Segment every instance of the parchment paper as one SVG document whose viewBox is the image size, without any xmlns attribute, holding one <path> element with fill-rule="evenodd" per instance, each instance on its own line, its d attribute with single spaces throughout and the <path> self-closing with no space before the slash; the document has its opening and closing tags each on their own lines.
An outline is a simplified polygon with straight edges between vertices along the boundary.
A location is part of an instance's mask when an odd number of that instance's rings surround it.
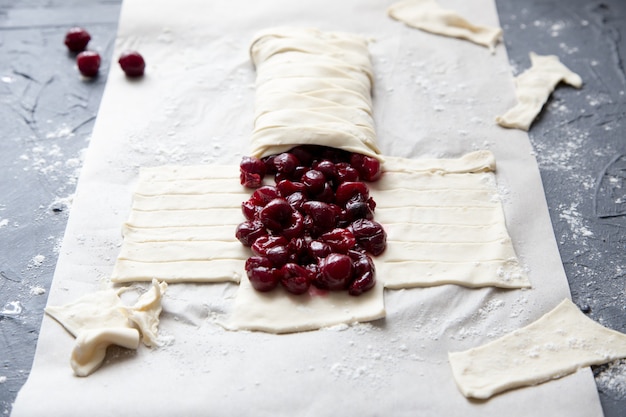
<svg viewBox="0 0 626 417">
<path fill-rule="evenodd" d="M 531 290 L 466 289 L 452 285 L 386 292 L 387 318 L 371 323 L 289 335 L 224 331 L 212 318 L 229 311 L 236 288 L 234 284 L 205 285 L 171 285 L 166 295 L 160 330 L 166 345 L 155 349 L 141 348 L 136 352 L 111 348 L 105 366 L 88 378 L 74 377 L 68 362 L 74 339 L 48 316 L 43 321 L 33 370 L 14 407 L 13 416 L 196 415 L 314 416 L 401 415 L 527 416 L 532 415 L 602 416 L 594 381 L 589 369 L 547 384 L 508 392 L 485 402 L 470 402 L 456 390 L 446 352 L 464 350 L 484 343 L 537 319 L 569 294 L 552 230 L 536 163 L 526 132 L 498 128 L 493 119 L 514 105 L 513 78 L 503 45 L 498 46 L 494 55 L 478 45 L 416 31 L 388 18 L 385 11 L 392 1 L 192 0 L 126 0 L 123 6 L 115 57 L 126 48 L 138 49 L 147 59 L 147 75 L 139 81 L 128 81 L 116 64 L 112 68 L 79 184 L 48 304 L 57 306 L 109 285 L 108 280 L 121 243 L 120 227 L 130 211 L 130 199 L 139 167 L 166 164 L 237 163 L 247 149 L 252 123 L 255 73 L 246 51 L 255 32 L 273 25 L 301 25 L 359 33 L 372 38 L 371 51 L 376 77 L 374 98 L 379 144 L 384 154 L 409 157 L 457 157 L 471 150 L 490 149 L 497 155 L 497 174 L 509 230 L 533 286 Z M 497 14 L 493 0 L 440 0 L 476 23 L 498 25 Z"/>
</svg>

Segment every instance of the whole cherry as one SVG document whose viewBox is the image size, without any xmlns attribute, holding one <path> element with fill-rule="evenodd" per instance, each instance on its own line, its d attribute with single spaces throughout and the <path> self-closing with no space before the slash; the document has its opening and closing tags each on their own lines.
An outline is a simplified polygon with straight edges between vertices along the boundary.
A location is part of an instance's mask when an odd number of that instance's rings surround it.
<svg viewBox="0 0 626 417">
<path fill-rule="evenodd" d="M 95 77 L 98 73 L 101 62 L 101 57 L 97 52 L 91 51 L 83 51 L 78 54 L 76 60 L 78 68 L 81 74 L 86 77 Z"/>
<path fill-rule="evenodd" d="M 69 29 L 65 36 L 64 43 L 71 52 L 81 52 L 85 50 L 91 38 L 90 34 L 83 28 L 79 27 L 74 27 Z"/>
<path fill-rule="evenodd" d="M 135 51 L 126 51 L 121 54 L 118 60 L 118 64 L 119 63 L 126 76 L 131 77 L 139 77 L 144 75 L 145 67 L 146 66 L 145 61 L 142 55 Z"/>
</svg>

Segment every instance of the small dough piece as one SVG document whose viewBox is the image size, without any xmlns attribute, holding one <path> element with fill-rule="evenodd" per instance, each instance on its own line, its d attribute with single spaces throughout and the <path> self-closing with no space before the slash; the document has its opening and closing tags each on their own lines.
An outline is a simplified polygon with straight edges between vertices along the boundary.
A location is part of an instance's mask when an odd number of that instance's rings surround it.
<svg viewBox="0 0 626 417">
<path fill-rule="evenodd" d="M 558 84 L 563 82 L 576 88 L 582 88 L 582 78 L 562 64 L 557 56 L 551 55 L 543 56 L 530 52 L 531 68 L 527 70 L 515 78 L 517 104 L 503 115 L 496 117 L 496 121 L 500 126 L 508 128 L 516 128 L 521 130 L 528 131 L 532 123 Z"/>
<path fill-rule="evenodd" d="M 288 28 L 274 28 L 258 34 L 252 42 L 250 54 L 257 71 L 254 128 L 251 139 L 251 156 L 262 157 L 283 152 L 299 145 L 323 145 L 380 158 L 372 114 L 371 92 L 373 80 L 373 73 L 366 39 L 352 34 L 333 32 L 323 32 L 316 29 Z"/>
<path fill-rule="evenodd" d="M 533 323 L 508 335 L 482 346 L 462 352 L 449 353 L 449 358 L 453 374 L 459 388 L 466 397 L 485 399 L 509 389 L 533 385 L 568 375 L 586 366 L 602 364 L 618 359 L 626 357 L 626 335 L 604 327 L 585 316 L 572 302 L 566 299 L 554 309 Z"/>
<path fill-rule="evenodd" d="M 159 345 L 157 341 L 159 318 L 161 311 L 161 299 L 167 287 L 166 283 L 153 280 L 151 288 L 140 296 L 133 306 L 125 306 L 118 294 L 129 290 L 128 286 L 117 291 L 110 289 L 88 294 L 73 302 L 62 306 L 47 306 L 45 312 L 52 317 L 70 332 L 76 339 L 71 358 L 71 366 L 77 376 L 87 376 L 96 370 L 100 366 L 106 355 L 106 350 L 109 345 L 116 345 L 137 350 L 140 340 L 147 346 L 154 346 Z"/>
<path fill-rule="evenodd" d="M 106 356 L 106 350 L 111 345 L 115 345 L 130 349 L 137 349 L 140 341 L 140 336 L 138 331 L 134 328 L 114 327 L 102 327 L 104 328 L 90 329 L 81 331 L 77 336 L 75 345 L 72 351 L 70 363 L 73 370 L 76 376 L 84 377 L 89 375 L 100 367 Z"/>
<path fill-rule="evenodd" d="M 388 12 L 389 16 L 410 26 L 424 31 L 440 35 L 464 39 L 486 47 L 493 51 L 496 45 L 502 36 L 502 29 L 497 27 L 492 27 L 475 25 L 469 22 L 454 11 L 442 8 L 435 0 L 405 0 L 394 4 L 388 8 Z"/>
</svg>

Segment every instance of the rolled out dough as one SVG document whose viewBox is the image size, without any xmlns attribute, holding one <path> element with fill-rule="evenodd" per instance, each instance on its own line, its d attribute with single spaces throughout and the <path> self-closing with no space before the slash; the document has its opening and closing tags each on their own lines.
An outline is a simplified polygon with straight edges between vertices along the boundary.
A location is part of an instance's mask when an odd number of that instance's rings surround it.
<svg viewBox="0 0 626 417">
<path fill-rule="evenodd" d="M 440 35 L 464 39 L 493 50 L 495 46 L 502 36 L 502 28 L 477 25 L 471 23 L 454 11 L 443 8 L 434 0 L 406 0 L 395 3 L 387 9 L 389 16 L 410 26 L 424 31 Z"/>
<path fill-rule="evenodd" d="M 467 351 L 450 353 L 449 359 L 453 374 L 459 388 L 465 396 L 480 399 L 486 399 L 505 390 L 537 384 L 573 373 L 584 366 L 606 363 L 626 356 L 626 335 L 606 328 L 585 316 L 572 302 L 566 299 L 555 308 L 530 325 L 485 345 Z"/>
</svg>

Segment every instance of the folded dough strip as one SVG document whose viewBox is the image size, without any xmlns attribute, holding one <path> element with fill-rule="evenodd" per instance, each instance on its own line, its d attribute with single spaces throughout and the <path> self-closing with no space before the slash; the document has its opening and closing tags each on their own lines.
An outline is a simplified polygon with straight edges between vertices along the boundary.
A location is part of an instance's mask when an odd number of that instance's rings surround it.
<svg viewBox="0 0 626 417">
<path fill-rule="evenodd" d="M 373 80 L 373 71 L 365 39 L 351 34 L 324 32 L 314 29 L 274 28 L 257 35 L 250 48 L 251 58 L 257 69 L 254 128 L 251 138 L 251 155 L 262 157 L 283 152 L 299 145 L 324 145 L 380 158 L 380 152 L 376 145 L 376 136 L 371 107 L 371 92 Z M 352 93 L 345 95 L 346 89 Z"/>
</svg>

